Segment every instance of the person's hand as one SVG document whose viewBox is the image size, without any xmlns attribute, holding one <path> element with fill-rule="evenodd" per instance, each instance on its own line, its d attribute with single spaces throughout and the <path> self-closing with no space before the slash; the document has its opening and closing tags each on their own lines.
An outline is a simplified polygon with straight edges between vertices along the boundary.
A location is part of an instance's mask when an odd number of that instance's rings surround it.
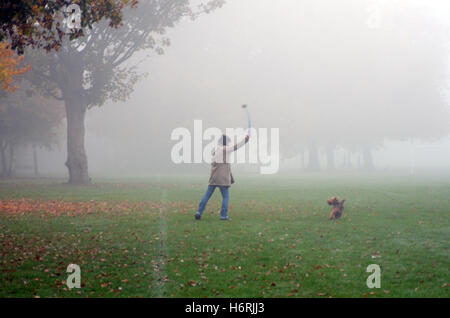
<svg viewBox="0 0 450 318">
<path fill-rule="evenodd" d="M 250 136 L 250 134 L 247 134 L 245 137 L 245 141 L 247 142 L 249 140 Z"/>
</svg>

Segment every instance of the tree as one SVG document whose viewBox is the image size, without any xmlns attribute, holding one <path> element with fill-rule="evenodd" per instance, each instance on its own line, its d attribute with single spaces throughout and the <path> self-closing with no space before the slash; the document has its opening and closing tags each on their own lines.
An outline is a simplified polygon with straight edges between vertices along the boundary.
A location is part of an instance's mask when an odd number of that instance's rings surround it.
<svg viewBox="0 0 450 318">
<path fill-rule="evenodd" d="M 25 0 L 17 0 L 9 1 L 3 0 L 0 4 L 0 24 L 3 26 L 0 29 L 0 42 L 6 39 L 10 41 L 12 49 L 17 51 L 21 54 L 27 46 L 38 47 L 42 47 L 49 51 L 60 47 L 64 39 L 68 38 L 73 39 L 84 35 L 83 28 L 92 28 L 92 25 L 104 19 L 109 19 L 109 27 L 119 27 L 122 17 L 122 10 L 129 4 L 132 8 L 137 4 L 137 0 Z M 74 22 L 79 17 L 79 27 L 72 25 L 68 25 L 67 21 Z M 81 15 L 74 11 L 80 9 Z M 69 6 L 74 4 L 78 7 Z"/>
<path fill-rule="evenodd" d="M 68 155 L 66 163 L 69 173 L 69 184 L 85 184 L 90 183 L 87 158 L 84 147 L 85 129 L 84 122 L 87 109 L 96 106 L 101 106 L 108 100 L 126 100 L 132 91 L 134 85 L 144 74 L 138 71 L 136 67 L 127 63 L 137 52 L 152 49 L 162 55 L 164 46 L 171 44 L 164 36 L 166 29 L 174 26 L 183 17 L 195 18 L 202 13 L 207 13 L 223 4 L 224 0 L 213 0 L 194 7 L 189 0 L 141 0 L 137 9 L 125 9 L 121 28 L 111 29 L 105 21 L 92 25 L 92 29 L 86 29 L 84 35 L 70 42 L 65 41 L 59 49 L 46 55 L 40 54 L 30 54 L 30 61 L 34 65 L 33 72 L 34 84 L 40 86 L 45 86 L 49 94 L 55 98 L 64 101 L 67 121 L 67 151 Z"/>
<path fill-rule="evenodd" d="M 0 41 L 0 83 L 2 90 L 0 93 L 0 98 L 5 98 L 9 93 L 13 93 L 18 87 L 14 83 L 16 77 L 21 75 L 30 69 L 30 66 L 20 67 L 18 66 L 24 58 L 15 56 L 14 51 L 10 49 L 8 44 Z M 8 109 L 6 102 L 5 104 L 0 104 L 0 148 L 1 172 L 0 176 L 10 175 L 12 171 L 12 163 L 14 154 L 11 139 L 6 136 L 11 129 L 9 129 L 10 125 L 13 124 L 10 120 L 14 120 L 18 118 L 12 115 L 7 111 Z M 6 151 L 9 145 L 10 150 L 9 165 L 7 164 Z"/>
<path fill-rule="evenodd" d="M 30 69 L 30 66 L 21 67 L 19 66 L 23 59 L 22 55 L 19 57 L 15 56 L 14 51 L 10 49 L 9 45 L 4 42 L 0 42 L 0 83 L 2 90 L 10 92 L 14 92 L 17 88 L 17 86 L 13 84 L 16 77 L 22 75 Z"/>
<path fill-rule="evenodd" d="M 1 176 L 6 177 L 11 177 L 14 171 L 15 153 L 16 146 L 21 146 L 42 147 L 49 149 L 58 142 L 58 130 L 64 117 L 64 113 L 61 103 L 51 98 L 45 98 L 32 89 L 30 83 L 26 82 L 20 89 L 13 93 L 6 93 L 0 100 L 0 144 Z M 35 169 L 37 169 L 35 157 Z"/>
</svg>

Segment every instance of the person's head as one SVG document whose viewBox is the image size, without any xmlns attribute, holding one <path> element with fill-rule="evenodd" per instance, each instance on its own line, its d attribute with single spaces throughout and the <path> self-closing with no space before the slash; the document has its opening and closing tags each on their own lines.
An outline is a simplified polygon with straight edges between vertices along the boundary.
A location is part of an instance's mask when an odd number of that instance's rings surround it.
<svg viewBox="0 0 450 318">
<path fill-rule="evenodd" d="M 225 146 L 230 142 L 230 138 L 224 134 L 223 136 L 222 134 L 222 138 L 219 140 L 219 144 Z"/>
</svg>

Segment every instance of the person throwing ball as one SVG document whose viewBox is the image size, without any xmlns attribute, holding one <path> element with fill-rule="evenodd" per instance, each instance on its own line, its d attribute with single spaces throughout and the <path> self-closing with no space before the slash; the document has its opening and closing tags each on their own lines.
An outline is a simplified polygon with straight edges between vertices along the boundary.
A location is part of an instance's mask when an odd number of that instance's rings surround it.
<svg viewBox="0 0 450 318">
<path fill-rule="evenodd" d="M 219 144 L 212 152 L 211 172 L 208 187 L 199 205 L 198 210 L 195 215 L 195 220 L 200 220 L 208 202 L 217 187 L 219 187 L 223 198 L 220 216 L 220 220 L 231 220 L 228 216 L 228 207 L 230 194 L 229 193 L 229 188 L 234 182 L 231 172 L 231 169 L 229 161 L 230 154 L 238 149 L 249 141 L 250 136 L 248 133 L 243 140 L 233 145 L 230 145 L 230 138 L 224 135 L 219 139 Z"/>
</svg>

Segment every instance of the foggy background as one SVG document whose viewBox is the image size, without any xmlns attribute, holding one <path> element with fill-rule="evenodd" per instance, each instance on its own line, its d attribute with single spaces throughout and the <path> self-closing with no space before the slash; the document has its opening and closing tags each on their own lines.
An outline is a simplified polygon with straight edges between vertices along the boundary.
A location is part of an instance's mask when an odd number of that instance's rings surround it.
<svg viewBox="0 0 450 318">
<path fill-rule="evenodd" d="M 327 157 L 332 152 L 335 170 L 361 171 L 367 168 L 364 151 L 371 150 L 374 169 L 378 171 L 401 169 L 411 173 L 419 169 L 450 169 L 450 96 L 449 92 L 450 2 L 444 0 L 404 1 L 228 0 L 223 7 L 194 21 L 184 20 L 167 33 L 171 43 L 162 56 L 151 51 L 134 57 L 129 63 L 138 66 L 141 73 L 149 75 L 139 82 L 129 100 L 88 109 L 86 124 L 86 148 L 91 176 L 130 176 L 190 172 L 209 173 L 205 164 L 172 164 L 169 151 L 176 142 L 170 140 L 171 131 L 179 126 L 192 130 L 194 118 L 203 120 L 203 127 L 246 127 L 246 117 L 240 106 L 248 103 L 254 127 L 280 128 L 280 172 L 294 170 L 300 171 L 317 170 L 309 166 L 311 152 L 317 151 L 319 168 L 324 171 L 328 168 Z M 61 140 L 59 150 L 38 149 L 39 170 L 41 175 L 66 175 L 65 127 L 61 127 Z M 21 149 L 20 160 L 23 166 L 33 164 L 29 149 Z M 233 170 L 256 172 L 255 166 L 234 166 Z"/>
</svg>

